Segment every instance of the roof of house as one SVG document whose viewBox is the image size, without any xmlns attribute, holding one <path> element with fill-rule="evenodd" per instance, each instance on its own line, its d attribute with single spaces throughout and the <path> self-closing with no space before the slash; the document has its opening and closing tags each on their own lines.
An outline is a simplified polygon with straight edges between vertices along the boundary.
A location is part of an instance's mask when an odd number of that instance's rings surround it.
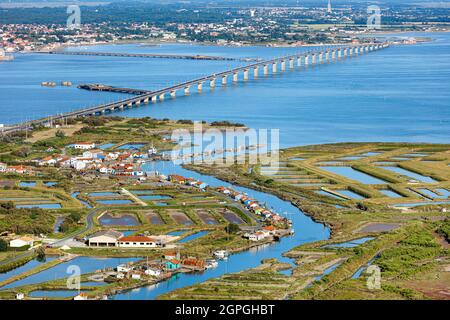
<svg viewBox="0 0 450 320">
<path fill-rule="evenodd" d="M 180 264 L 180 261 L 176 259 L 172 259 L 167 261 L 169 262 L 176 265 Z"/>
<path fill-rule="evenodd" d="M 154 242 L 155 240 L 155 239 L 145 236 L 125 236 L 118 239 L 121 242 Z"/>
<path fill-rule="evenodd" d="M 117 231 L 111 230 L 101 230 L 103 231 L 99 231 L 88 237 L 90 239 L 96 237 L 102 236 L 106 236 L 111 237 L 117 239 L 121 238 L 123 235 L 123 233 Z"/>
<path fill-rule="evenodd" d="M 185 265 L 190 266 L 203 267 L 205 265 L 205 261 L 201 259 L 193 258 L 185 258 L 187 259 L 183 259 L 182 263 Z"/>
</svg>

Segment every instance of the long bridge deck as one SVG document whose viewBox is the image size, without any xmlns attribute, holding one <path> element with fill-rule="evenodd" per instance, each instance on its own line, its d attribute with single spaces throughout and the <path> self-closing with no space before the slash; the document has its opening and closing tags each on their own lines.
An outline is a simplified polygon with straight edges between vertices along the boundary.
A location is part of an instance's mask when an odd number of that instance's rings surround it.
<svg viewBox="0 0 450 320">
<path fill-rule="evenodd" d="M 94 52 L 84 51 L 42 51 L 37 53 L 46 54 L 71 55 L 88 56 L 99 56 L 122 57 L 147 58 L 173 59 L 198 60 L 228 61 L 244 61 L 248 62 L 253 61 L 257 61 L 260 59 L 254 58 L 237 58 L 216 56 L 200 55 L 188 55 L 166 54 L 156 54 L 134 53 Z"/>
<path fill-rule="evenodd" d="M 234 84 L 239 82 L 238 74 L 243 72 L 243 81 L 249 80 L 249 71 L 253 70 L 253 77 L 258 79 L 260 67 L 264 70 L 264 76 L 269 75 L 269 66 L 271 66 L 273 75 L 278 72 L 278 64 L 281 64 L 281 72 L 285 71 L 286 67 L 286 63 L 289 63 L 289 69 L 293 70 L 295 67 L 295 62 L 297 59 L 297 67 L 312 65 L 320 64 L 347 58 L 348 57 L 357 56 L 388 47 L 388 43 L 381 44 L 370 44 L 346 46 L 305 52 L 263 61 L 205 76 L 154 91 L 150 91 L 128 98 L 115 102 L 103 104 L 58 115 L 30 121 L 3 128 L 2 132 L 5 134 L 16 131 L 25 130 L 33 126 L 46 125 L 54 121 L 83 116 L 95 116 L 140 106 L 142 104 L 147 104 L 150 102 L 164 101 L 166 93 L 174 99 L 178 90 L 184 90 L 184 95 L 189 95 L 192 86 L 197 85 L 197 90 L 201 93 L 205 82 L 209 82 L 210 89 L 213 89 L 216 85 L 216 80 L 221 78 L 223 86 L 227 85 L 228 76 L 232 76 Z"/>
</svg>

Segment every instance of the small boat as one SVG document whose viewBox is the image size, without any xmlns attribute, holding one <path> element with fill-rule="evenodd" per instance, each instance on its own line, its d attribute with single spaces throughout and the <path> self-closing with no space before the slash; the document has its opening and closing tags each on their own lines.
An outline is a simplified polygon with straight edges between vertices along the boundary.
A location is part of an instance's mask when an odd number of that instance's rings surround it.
<svg viewBox="0 0 450 320">
<path fill-rule="evenodd" d="M 208 260 L 205 266 L 206 269 L 215 268 L 218 266 L 218 262 L 217 261 L 213 259 L 214 260 Z"/>
<path fill-rule="evenodd" d="M 216 258 L 220 259 L 224 259 L 226 258 L 228 254 L 227 251 L 223 250 L 218 250 L 213 253 Z"/>
</svg>

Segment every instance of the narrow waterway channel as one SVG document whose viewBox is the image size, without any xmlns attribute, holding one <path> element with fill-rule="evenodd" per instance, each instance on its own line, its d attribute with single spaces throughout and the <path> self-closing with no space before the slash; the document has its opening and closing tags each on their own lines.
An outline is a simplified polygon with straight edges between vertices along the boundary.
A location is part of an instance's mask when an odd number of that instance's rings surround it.
<svg viewBox="0 0 450 320">
<path fill-rule="evenodd" d="M 155 285 L 147 286 L 130 290 L 111 296 L 110 299 L 121 300 L 145 300 L 156 299 L 159 295 L 167 293 L 177 289 L 203 282 L 209 279 L 219 277 L 227 273 L 234 273 L 258 266 L 263 259 L 276 258 L 282 262 L 292 263 L 292 260 L 282 256 L 283 253 L 298 245 L 305 243 L 328 239 L 330 236 L 330 230 L 323 225 L 314 221 L 289 202 L 284 201 L 273 195 L 242 187 L 230 184 L 216 178 L 185 169 L 170 162 L 162 162 L 147 163 L 143 166 L 143 170 L 148 171 L 157 171 L 163 174 L 179 174 L 187 177 L 191 177 L 207 183 L 212 187 L 225 186 L 230 187 L 238 191 L 246 193 L 277 212 L 288 217 L 292 221 L 295 234 L 288 237 L 282 238 L 280 242 L 253 248 L 247 251 L 231 255 L 228 260 L 220 261 L 218 267 L 214 269 L 209 269 L 202 273 L 194 273 L 190 274 L 184 273 L 175 275 L 170 279 Z"/>
</svg>

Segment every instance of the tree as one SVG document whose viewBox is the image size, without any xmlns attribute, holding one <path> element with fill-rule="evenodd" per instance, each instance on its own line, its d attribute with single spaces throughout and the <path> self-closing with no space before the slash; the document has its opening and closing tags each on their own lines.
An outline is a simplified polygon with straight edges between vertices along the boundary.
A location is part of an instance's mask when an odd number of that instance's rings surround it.
<svg viewBox="0 0 450 320">
<path fill-rule="evenodd" d="M 45 262 L 46 258 L 45 250 L 42 246 L 37 249 L 37 260 L 41 262 Z"/>
<path fill-rule="evenodd" d="M 8 243 L 5 240 L 1 239 L 0 240 L 0 252 L 3 252 L 7 251 L 8 247 Z"/>
<path fill-rule="evenodd" d="M 225 231 L 229 234 L 234 234 L 240 231 L 240 229 L 238 225 L 233 223 L 228 224 L 225 228 Z"/>
<path fill-rule="evenodd" d="M 59 138 L 63 138 L 65 137 L 65 133 L 61 130 L 58 130 L 55 135 L 55 136 Z"/>
</svg>

